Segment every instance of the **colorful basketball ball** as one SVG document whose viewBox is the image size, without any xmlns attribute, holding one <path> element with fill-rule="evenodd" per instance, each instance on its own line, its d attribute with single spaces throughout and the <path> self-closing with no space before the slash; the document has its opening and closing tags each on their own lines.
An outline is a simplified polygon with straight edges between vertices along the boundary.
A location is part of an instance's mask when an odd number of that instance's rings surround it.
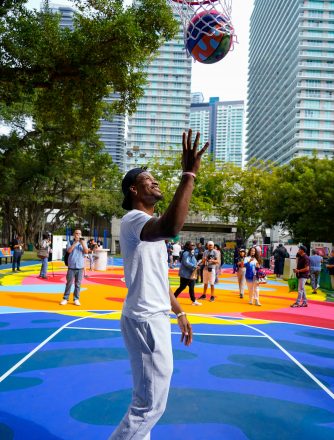
<svg viewBox="0 0 334 440">
<path fill-rule="evenodd" d="M 227 24 L 227 19 L 219 12 L 215 10 L 211 10 L 210 12 L 204 11 L 195 15 L 190 21 L 186 35 L 186 48 L 193 58 L 198 61 L 205 64 L 210 64 L 215 63 L 223 59 L 227 54 L 231 48 L 233 40 L 233 29 L 230 25 L 231 32 L 227 33 L 222 30 L 222 27 Z"/>
</svg>

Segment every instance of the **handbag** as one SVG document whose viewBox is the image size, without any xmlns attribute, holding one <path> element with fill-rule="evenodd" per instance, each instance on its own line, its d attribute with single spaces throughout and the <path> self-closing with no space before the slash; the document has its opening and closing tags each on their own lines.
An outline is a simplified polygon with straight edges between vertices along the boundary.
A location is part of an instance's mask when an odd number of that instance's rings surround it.
<svg viewBox="0 0 334 440">
<path fill-rule="evenodd" d="M 298 279 L 294 276 L 288 279 L 289 292 L 298 291 Z"/>
<path fill-rule="evenodd" d="M 41 259 L 47 258 L 49 255 L 49 253 L 48 248 L 42 248 L 37 251 L 37 257 Z"/>
<path fill-rule="evenodd" d="M 197 278 L 197 268 L 195 268 L 192 272 L 190 276 L 191 281 L 192 280 L 196 280 Z"/>
</svg>

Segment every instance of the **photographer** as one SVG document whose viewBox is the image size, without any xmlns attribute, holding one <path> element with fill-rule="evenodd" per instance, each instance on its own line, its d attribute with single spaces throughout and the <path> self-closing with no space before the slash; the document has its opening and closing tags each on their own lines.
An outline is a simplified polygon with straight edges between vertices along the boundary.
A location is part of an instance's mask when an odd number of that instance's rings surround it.
<svg viewBox="0 0 334 440">
<path fill-rule="evenodd" d="M 211 290 L 210 302 L 213 302 L 215 299 L 215 294 L 214 296 L 215 288 L 216 266 L 219 262 L 219 257 L 218 253 L 214 248 L 214 241 L 208 241 L 207 245 L 207 249 L 203 255 L 202 264 L 204 265 L 203 274 L 203 279 L 204 287 L 202 296 L 198 299 L 206 299 L 206 293 L 209 283 Z"/>
<path fill-rule="evenodd" d="M 66 305 L 68 301 L 70 295 L 71 287 L 74 279 L 75 282 L 74 297 L 74 303 L 76 306 L 80 306 L 80 289 L 84 271 L 84 255 L 89 252 L 85 239 L 81 235 L 81 230 L 74 230 L 74 236 L 73 241 L 67 244 L 67 251 L 69 255 L 68 260 L 68 269 L 66 279 L 67 281 L 63 298 L 59 305 Z"/>
</svg>

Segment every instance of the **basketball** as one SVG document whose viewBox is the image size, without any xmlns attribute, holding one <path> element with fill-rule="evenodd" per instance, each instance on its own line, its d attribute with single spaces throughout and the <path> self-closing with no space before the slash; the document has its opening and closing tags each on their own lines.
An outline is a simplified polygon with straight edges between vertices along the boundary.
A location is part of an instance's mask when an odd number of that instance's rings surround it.
<svg viewBox="0 0 334 440">
<path fill-rule="evenodd" d="M 223 59 L 227 54 L 231 48 L 233 37 L 233 29 L 230 25 L 231 30 L 230 34 L 223 31 L 222 26 L 226 25 L 227 19 L 222 14 L 215 10 L 211 10 L 210 12 L 204 11 L 194 16 L 190 21 L 186 34 L 186 48 L 193 58 L 200 63 L 209 64 L 215 63 Z"/>
</svg>

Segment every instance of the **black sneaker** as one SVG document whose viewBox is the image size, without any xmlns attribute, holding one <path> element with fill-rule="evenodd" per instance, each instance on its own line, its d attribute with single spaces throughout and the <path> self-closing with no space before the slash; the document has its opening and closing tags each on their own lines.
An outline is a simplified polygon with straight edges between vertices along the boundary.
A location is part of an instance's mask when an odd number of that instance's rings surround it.
<svg viewBox="0 0 334 440">
<path fill-rule="evenodd" d="M 197 299 L 206 299 L 206 295 L 204 294 L 203 294 Z"/>
<path fill-rule="evenodd" d="M 244 297 L 244 295 L 240 294 L 240 298 L 243 299 Z"/>
<path fill-rule="evenodd" d="M 297 303 L 292 304 L 290 307 L 294 308 L 299 307 L 301 306 L 296 302 Z"/>
<path fill-rule="evenodd" d="M 300 306 L 301 307 L 308 307 L 308 303 L 304 301 Z"/>
<path fill-rule="evenodd" d="M 211 296 L 209 301 L 212 302 L 216 301 L 215 300 L 215 297 L 213 296 Z"/>
</svg>

